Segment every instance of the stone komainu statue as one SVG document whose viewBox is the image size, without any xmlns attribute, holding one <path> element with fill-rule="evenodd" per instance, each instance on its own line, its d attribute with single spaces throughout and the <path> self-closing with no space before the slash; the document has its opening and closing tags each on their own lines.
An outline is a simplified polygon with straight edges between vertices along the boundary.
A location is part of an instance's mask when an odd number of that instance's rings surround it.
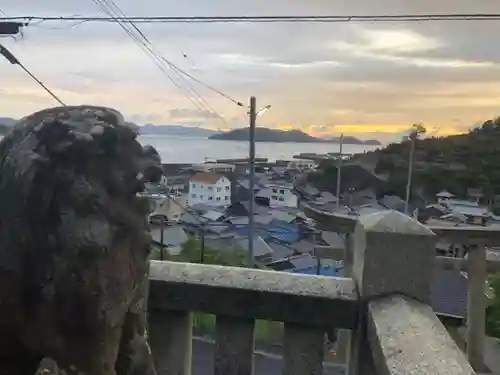
<svg viewBox="0 0 500 375">
<path fill-rule="evenodd" d="M 135 195 L 142 190 L 146 182 L 156 182 L 161 176 L 161 159 L 153 147 L 140 147 L 136 139 L 138 127 L 125 122 L 121 114 L 109 108 L 86 106 L 48 108 L 23 118 L 0 143 L 0 367 L 5 374 L 23 374 L 48 373 L 101 375 L 105 374 L 150 375 L 154 373 L 145 327 L 145 300 L 147 289 L 147 262 L 150 238 L 145 217 L 148 206 Z"/>
</svg>

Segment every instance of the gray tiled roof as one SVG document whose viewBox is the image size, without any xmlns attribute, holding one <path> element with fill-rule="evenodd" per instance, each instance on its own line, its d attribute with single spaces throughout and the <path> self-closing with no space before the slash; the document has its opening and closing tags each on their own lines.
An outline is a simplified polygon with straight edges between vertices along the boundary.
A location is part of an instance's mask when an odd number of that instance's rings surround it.
<svg viewBox="0 0 500 375">
<path fill-rule="evenodd" d="M 455 270 L 447 270 L 436 267 L 434 270 L 434 275 L 431 286 L 431 299 L 433 308 L 436 314 L 457 317 L 465 317 L 467 309 L 467 289 L 468 281 L 462 272 Z"/>
<path fill-rule="evenodd" d="M 326 231 L 322 231 L 321 234 L 322 240 L 326 242 L 329 246 L 336 248 L 343 249 L 345 246 L 345 241 L 344 239 L 339 233 L 335 232 Z"/>
</svg>

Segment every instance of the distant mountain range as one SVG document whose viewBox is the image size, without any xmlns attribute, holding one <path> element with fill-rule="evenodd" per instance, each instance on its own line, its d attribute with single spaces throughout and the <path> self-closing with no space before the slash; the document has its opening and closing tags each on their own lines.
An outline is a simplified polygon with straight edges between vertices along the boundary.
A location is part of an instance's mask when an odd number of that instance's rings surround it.
<svg viewBox="0 0 500 375">
<path fill-rule="evenodd" d="M 216 131 L 196 126 L 170 125 L 161 125 L 147 124 L 140 127 L 140 133 L 144 135 L 165 135 L 195 137 L 206 137 L 210 139 L 223 140 L 248 141 L 249 137 L 249 128 L 240 128 L 225 132 Z M 258 127 L 256 130 L 256 141 L 259 142 L 319 142 L 339 143 L 339 137 L 329 138 L 317 138 L 298 130 L 291 130 L 287 131 Z M 343 144 L 375 145 L 382 145 L 378 140 L 368 140 L 364 141 L 351 136 L 344 136 L 343 140 Z M 0 117 L 0 134 L 6 132 L 17 120 L 5 117 Z"/>
<path fill-rule="evenodd" d="M 0 133 L 1 135 L 5 134 L 9 131 L 10 127 L 14 125 L 16 121 L 15 119 L 4 117 L 0 117 Z"/>
<path fill-rule="evenodd" d="M 8 126 L 12 126 L 17 120 L 11 118 L 5 117 L 0 117 L 0 124 Z"/>
<path fill-rule="evenodd" d="M 340 139 L 336 137 L 335 138 L 325 139 L 317 138 L 298 130 L 289 130 L 289 131 L 270 129 L 261 127 L 257 127 L 255 133 L 255 138 L 256 142 L 291 142 L 304 143 L 308 142 L 319 143 L 340 143 Z M 249 141 L 249 127 L 236 129 L 227 132 L 215 134 L 209 137 L 210 139 L 219 140 Z M 382 145 L 378 140 L 370 140 L 364 141 L 351 136 L 343 136 L 343 144 L 375 145 Z"/>
<path fill-rule="evenodd" d="M 159 125 L 147 124 L 140 127 L 140 133 L 146 135 L 152 134 L 165 135 L 183 136 L 202 137 L 209 137 L 219 132 L 199 127 L 190 126 L 174 125 Z"/>
</svg>

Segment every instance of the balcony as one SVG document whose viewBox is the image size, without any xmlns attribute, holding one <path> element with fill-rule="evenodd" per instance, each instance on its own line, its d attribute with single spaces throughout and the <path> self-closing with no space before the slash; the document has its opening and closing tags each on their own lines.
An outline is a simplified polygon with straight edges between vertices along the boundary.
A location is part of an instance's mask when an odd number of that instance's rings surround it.
<svg viewBox="0 0 500 375">
<path fill-rule="evenodd" d="M 475 374 L 466 357 L 448 334 L 430 306 L 430 273 L 435 260 L 436 233 L 414 220 L 393 210 L 359 218 L 349 242 L 352 259 L 350 277 L 330 277 L 290 274 L 252 269 L 152 261 L 150 272 L 150 293 L 149 297 L 150 319 L 150 340 L 158 374 L 191 375 L 192 360 L 193 312 L 204 312 L 216 315 L 216 326 L 213 367 L 205 372 L 220 375 L 250 375 L 254 373 L 255 319 L 262 319 L 283 322 L 282 363 L 282 375 L 319 375 L 325 373 L 325 333 L 334 329 L 348 337 L 346 369 L 348 374 Z"/>
</svg>

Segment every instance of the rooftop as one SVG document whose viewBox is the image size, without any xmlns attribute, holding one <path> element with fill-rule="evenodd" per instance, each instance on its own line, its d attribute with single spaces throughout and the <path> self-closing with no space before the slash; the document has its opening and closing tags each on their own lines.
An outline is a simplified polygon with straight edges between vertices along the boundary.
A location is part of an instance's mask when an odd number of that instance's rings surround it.
<svg viewBox="0 0 500 375">
<path fill-rule="evenodd" d="M 192 176 L 190 180 L 192 182 L 197 182 L 209 184 L 216 184 L 216 183 L 225 176 L 212 172 L 199 172 Z"/>
</svg>

